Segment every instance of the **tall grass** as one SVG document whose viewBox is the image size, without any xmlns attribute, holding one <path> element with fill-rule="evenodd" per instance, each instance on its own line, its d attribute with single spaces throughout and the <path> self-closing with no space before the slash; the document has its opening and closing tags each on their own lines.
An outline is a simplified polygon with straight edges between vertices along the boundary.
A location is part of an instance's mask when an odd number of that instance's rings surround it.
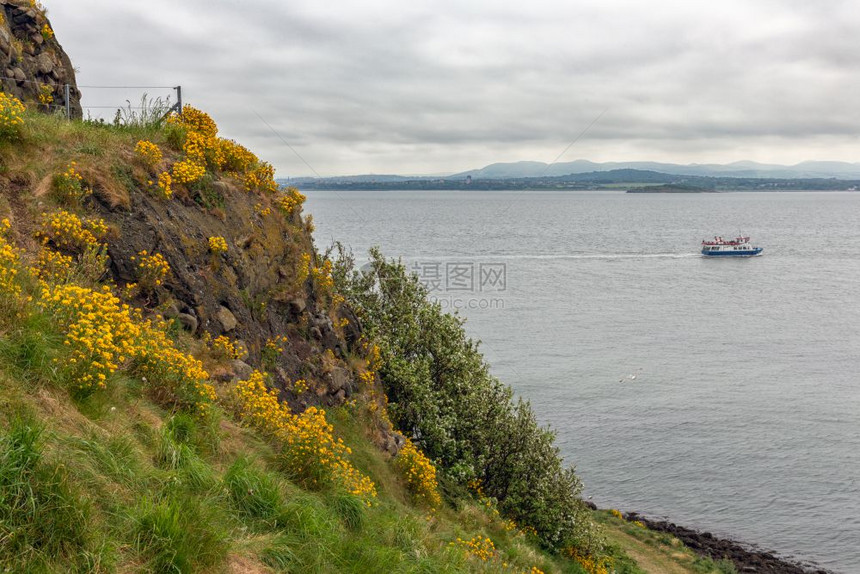
<svg viewBox="0 0 860 574">
<path fill-rule="evenodd" d="M 126 106 L 118 109 L 114 121 L 114 125 L 118 126 L 158 130 L 162 126 L 167 114 L 173 105 L 168 97 L 164 98 L 160 97 L 151 97 L 145 92 L 141 98 L 139 105 L 133 106 L 129 100 L 126 101 Z"/>
<path fill-rule="evenodd" d="M 75 565 L 84 554 L 89 554 L 89 531 L 90 507 L 70 486 L 63 467 L 42 461 L 42 428 L 28 419 L 14 420 L 8 433 L 0 439 L 0 567 L 13 572 L 20 572 L 43 568 L 52 562 L 63 561 Z"/>
<path fill-rule="evenodd" d="M 223 482 L 231 502 L 237 511 L 244 517 L 254 520 L 259 520 L 268 527 L 273 528 L 284 525 L 286 521 L 284 514 L 284 499 L 278 479 L 271 474 L 254 467 L 252 463 L 246 458 L 238 458 L 224 474 Z"/>
<path fill-rule="evenodd" d="M 0 339 L 0 367 L 4 368 L 16 379 L 28 385 L 39 384 L 53 381 L 58 377 L 56 366 L 53 360 L 62 346 L 62 339 L 53 328 L 51 321 L 45 314 L 38 312 L 30 312 L 9 327 Z"/>
<path fill-rule="evenodd" d="M 179 486 L 184 487 L 191 492 L 202 493 L 213 489 L 217 483 L 212 467 L 199 457 L 192 442 L 196 436 L 196 425 L 190 416 L 183 414 L 176 414 L 167 421 L 157 438 L 154 460 L 159 467 L 169 471 L 174 471 Z"/>
<path fill-rule="evenodd" d="M 217 505 L 208 500 L 185 496 L 170 496 L 158 501 L 144 500 L 136 511 L 133 524 L 134 548 L 147 562 L 147 570 L 160 573 L 175 572 L 181 574 L 208 571 L 223 562 L 229 549 L 228 537 L 223 525 L 223 517 L 219 516 Z"/>
</svg>

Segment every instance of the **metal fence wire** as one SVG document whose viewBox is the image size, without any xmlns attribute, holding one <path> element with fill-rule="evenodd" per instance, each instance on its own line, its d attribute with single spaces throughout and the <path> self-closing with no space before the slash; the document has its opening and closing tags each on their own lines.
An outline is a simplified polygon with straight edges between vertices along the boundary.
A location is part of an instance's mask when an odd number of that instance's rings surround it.
<svg viewBox="0 0 860 574">
<path fill-rule="evenodd" d="M 142 86 L 94 85 L 77 85 L 78 90 L 84 89 L 98 93 L 105 93 L 114 94 L 118 91 L 126 91 L 121 96 L 130 96 L 121 99 L 113 95 L 102 97 L 96 95 L 94 104 L 90 105 L 81 104 L 81 109 L 93 116 L 104 119 L 104 110 L 114 110 L 118 113 L 124 110 L 144 110 L 152 108 L 146 105 L 133 105 L 131 101 L 139 101 L 144 104 L 149 94 L 146 90 L 170 91 L 166 99 L 168 104 L 171 96 L 175 96 L 175 102 L 168 108 L 167 113 L 182 111 L 182 86 Z M 20 79 L 13 76 L 0 76 L 0 79 L 19 84 L 31 84 L 39 87 L 46 86 L 52 88 L 52 92 L 56 94 L 57 88 L 61 89 L 64 101 L 60 104 L 49 102 L 38 104 L 42 109 L 62 111 L 66 118 L 72 119 L 71 99 L 72 93 L 72 85 Z M 161 101 L 161 95 L 148 101 Z M 87 96 L 92 96 L 94 92 L 89 92 Z M 117 101 L 126 102 L 121 104 L 116 104 Z"/>
</svg>

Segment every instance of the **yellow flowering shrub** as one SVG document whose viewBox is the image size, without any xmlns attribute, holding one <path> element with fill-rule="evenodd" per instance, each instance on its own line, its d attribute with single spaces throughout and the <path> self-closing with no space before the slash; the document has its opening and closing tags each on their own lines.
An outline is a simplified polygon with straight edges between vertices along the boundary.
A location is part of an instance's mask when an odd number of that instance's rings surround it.
<svg viewBox="0 0 860 574">
<path fill-rule="evenodd" d="M 168 117 L 167 124 L 183 128 L 190 132 L 200 133 L 206 136 L 213 137 L 217 135 L 218 129 L 216 124 L 208 114 L 189 105 L 185 105 L 181 114 L 173 114 Z"/>
<path fill-rule="evenodd" d="M 52 86 L 48 84 L 41 84 L 39 87 L 39 92 L 38 99 L 39 103 L 43 105 L 48 106 L 54 102 L 54 90 Z"/>
<path fill-rule="evenodd" d="M 102 292 L 69 284 L 52 286 L 43 284 L 39 305 L 51 311 L 65 333 L 64 344 L 70 354 L 62 363 L 74 388 L 83 392 L 106 387 L 109 377 L 134 354 L 135 342 L 141 335 L 140 323 L 134 320 L 129 307 L 120 303 L 105 285 Z"/>
<path fill-rule="evenodd" d="M 223 139 L 219 139 L 221 163 L 218 168 L 227 172 L 244 173 L 260 161 L 257 156 L 243 146 L 232 140 Z"/>
<path fill-rule="evenodd" d="M 157 144 L 147 140 L 139 140 L 135 147 L 135 153 L 138 159 L 145 165 L 151 169 L 153 169 L 161 163 L 163 159 L 163 153 Z"/>
<path fill-rule="evenodd" d="M 63 330 L 68 356 L 62 362 L 73 388 L 87 392 L 106 387 L 113 373 L 124 367 L 142 378 L 149 394 L 160 403 L 190 410 L 205 411 L 216 398 L 215 390 L 208 382 L 209 376 L 197 359 L 177 349 L 165 331 L 165 325 L 149 323 L 143 319 L 139 310 L 133 309 L 113 295 L 108 287 L 96 290 L 70 284 L 54 285 L 43 283 L 38 304 L 52 315 Z"/>
<path fill-rule="evenodd" d="M 296 208 L 300 207 L 306 201 L 306 196 L 301 193 L 296 187 L 291 187 L 286 189 L 284 193 L 279 195 L 279 196 L 275 201 L 278 207 L 288 215 L 292 214 Z"/>
<path fill-rule="evenodd" d="M 54 36 L 54 32 L 49 24 L 45 23 L 41 29 L 41 34 L 44 40 L 47 41 L 51 40 Z"/>
<path fill-rule="evenodd" d="M 284 346 L 289 338 L 283 335 L 279 335 L 273 338 L 268 339 L 262 349 L 261 356 L 263 365 L 270 368 L 274 367 L 278 358 L 284 351 Z"/>
<path fill-rule="evenodd" d="M 315 266 L 311 271 L 314 283 L 319 290 L 326 294 L 330 294 L 334 287 L 334 279 L 332 273 L 332 264 L 330 260 L 326 259 L 321 266 L 317 267 Z"/>
<path fill-rule="evenodd" d="M 309 277 L 312 259 L 311 255 L 307 253 L 303 253 L 301 256 L 301 261 L 298 267 L 297 274 L 297 279 L 300 284 L 304 284 Z"/>
<path fill-rule="evenodd" d="M 182 184 L 186 184 L 193 183 L 200 180 L 206 173 L 206 167 L 191 160 L 187 159 L 174 164 L 172 171 L 172 180 L 177 183 Z"/>
<path fill-rule="evenodd" d="M 266 162 L 261 162 L 254 167 L 249 169 L 245 174 L 244 183 L 246 190 L 250 192 L 259 192 L 276 193 L 279 187 L 274 178 L 275 173 L 273 166 Z"/>
<path fill-rule="evenodd" d="M 354 467 L 348 460 L 351 451 L 341 440 L 334 437 L 333 428 L 325 419 L 325 411 L 312 407 L 297 415 L 292 414 L 288 405 L 279 401 L 277 391 L 268 389 L 265 382 L 265 375 L 256 370 L 247 381 L 238 382 L 235 390 L 239 415 L 249 424 L 274 441 L 280 449 L 279 463 L 287 474 L 308 488 L 320 488 L 330 484 L 338 485 L 370 506 L 377 495 L 374 483 Z"/>
<path fill-rule="evenodd" d="M 213 355 L 217 358 L 228 360 L 233 360 L 238 358 L 239 354 L 233 342 L 227 337 L 223 335 L 218 337 L 212 342 L 211 349 Z"/>
<path fill-rule="evenodd" d="M 199 180 L 207 170 L 224 172 L 242 180 L 247 191 L 275 193 L 280 188 L 274 179 L 274 167 L 265 162 L 261 162 L 258 157 L 244 147 L 234 141 L 218 137 L 218 126 L 208 114 L 190 106 L 185 106 L 180 114 L 172 114 L 167 121 L 168 125 L 180 134 L 176 143 L 185 154 L 185 159 L 174 166 L 173 177 L 177 183 L 192 183 Z M 296 201 L 298 197 L 293 197 L 292 201 Z"/>
<path fill-rule="evenodd" d="M 4 92 L 0 91 L 0 136 L 9 139 L 17 137 L 20 132 L 20 128 L 24 123 L 24 119 L 25 107 L 19 99 Z"/>
<path fill-rule="evenodd" d="M 462 548 L 471 557 L 473 557 L 483 562 L 488 562 L 494 560 L 497 556 L 497 551 L 494 544 L 490 538 L 484 537 L 478 535 L 469 540 L 465 540 L 458 537 L 455 542 L 449 544 Z"/>
<path fill-rule="evenodd" d="M 77 163 L 72 160 L 64 172 L 55 176 L 53 180 L 53 190 L 56 198 L 60 203 L 75 205 L 79 205 L 82 200 L 92 193 L 91 189 L 84 186 L 83 177 L 77 169 Z"/>
<path fill-rule="evenodd" d="M 6 306 L 15 304 L 21 294 L 21 288 L 16 280 L 19 274 L 20 268 L 20 258 L 18 250 L 15 248 L 6 240 L 5 235 L 9 228 L 9 222 L 5 218 L 2 223 L 2 232 L 0 232 L 0 301 Z"/>
<path fill-rule="evenodd" d="M 417 448 L 411 440 L 407 438 L 405 444 L 394 460 L 394 465 L 400 475 L 406 482 L 407 489 L 418 503 L 433 508 L 439 507 L 441 500 L 439 493 L 435 467 L 426 455 Z"/>
<path fill-rule="evenodd" d="M 214 254 L 226 253 L 228 250 L 228 246 L 225 238 L 218 236 L 208 237 L 209 250 Z"/>
<path fill-rule="evenodd" d="M 619 519 L 624 520 L 624 518 L 622 514 L 619 510 L 615 509 L 610 509 L 610 514 L 615 517 Z"/>
<path fill-rule="evenodd" d="M 293 384 L 293 389 L 296 394 L 300 395 L 306 393 L 309 389 L 309 385 L 305 379 L 297 379 Z"/>
<path fill-rule="evenodd" d="M 170 267 L 167 261 L 161 254 L 157 253 L 150 255 L 145 249 L 136 256 L 131 256 L 131 261 L 135 262 L 135 267 L 138 278 L 138 286 L 144 291 L 148 292 L 160 287 L 170 271 Z"/>
<path fill-rule="evenodd" d="M 81 253 L 91 246 L 96 246 L 106 235 L 108 229 L 106 223 L 100 219 L 83 221 L 76 215 L 64 210 L 49 215 L 42 213 L 43 221 L 42 228 L 37 232 L 37 236 L 42 240 L 43 244 L 53 243 L 59 249 L 74 253 Z"/>
<path fill-rule="evenodd" d="M 166 200 L 170 200 L 173 195 L 172 185 L 173 181 L 172 176 L 167 172 L 161 172 L 158 176 L 156 181 L 149 180 L 148 185 L 152 194 L 159 198 Z"/>
<path fill-rule="evenodd" d="M 589 555 L 584 555 L 580 553 L 574 548 L 569 548 L 561 552 L 584 568 L 588 574 L 609 574 L 612 569 L 612 560 L 608 557 L 597 557 Z"/>
<path fill-rule="evenodd" d="M 158 402 L 177 406 L 184 409 L 205 412 L 217 397 L 214 387 L 209 382 L 209 376 L 203 367 L 202 363 L 191 355 L 178 350 L 166 333 L 163 324 L 146 330 L 135 357 L 133 372 L 142 377 L 146 382 L 149 393 Z"/>
<path fill-rule="evenodd" d="M 205 174 L 207 167 L 218 170 L 224 162 L 223 151 L 217 136 L 218 129 L 216 124 L 208 114 L 190 106 L 185 106 L 181 114 L 173 114 L 168 119 L 168 125 L 180 128 L 183 132 L 182 149 L 185 154 L 185 159 L 174 166 L 173 178 L 179 183 L 192 183 L 199 180 Z"/>
<path fill-rule="evenodd" d="M 187 160 L 203 166 L 207 165 L 207 155 L 209 138 L 198 132 L 190 131 L 187 135 L 183 147 Z"/>
<path fill-rule="evenodd" d="M 43 247 L 38 254 L 34 269 L 36 276 L 41 279 L 55 283 L 64 283 L 69 281 L 73 272 L 74 259 L 70 256 L 64 255 L 47 247 Z"/>
</svg>

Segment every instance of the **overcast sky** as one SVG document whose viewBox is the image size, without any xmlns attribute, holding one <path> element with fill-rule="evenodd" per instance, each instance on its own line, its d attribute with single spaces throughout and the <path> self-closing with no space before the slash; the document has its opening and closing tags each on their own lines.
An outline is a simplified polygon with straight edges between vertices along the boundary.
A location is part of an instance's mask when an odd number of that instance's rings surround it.
<svg viewBox="0 0 860 574">
<path fill-rule="evenodd" d="M 856 1 L 722 0 L 697 1 L 583 0 L 572 2 L 537 0 L 374 0 L 370 1 L 320 0 L 45 0 L 58 38 L 78 69 L 79 85 L 183 85 L 184 100 L 211 113 L 225 136 L 237 139 L 277 167 L 280 177 L 314 174 L 265 124 L 258 114 L 322 176 L 362 173 L 447 174 L 499 161 L 552 161 L 593 122 L 593 126 L 560 160 L 718 162 L 748 160 L 791 164 L 808 159 L 857 161 L 860 125 L 860 14 Z M 115 105 L 140 97 L 141 90 L 83 89 L 85 106 Z M 168 95 L 170 91 L 149 89 L 150 95 Z"/>
</svg>

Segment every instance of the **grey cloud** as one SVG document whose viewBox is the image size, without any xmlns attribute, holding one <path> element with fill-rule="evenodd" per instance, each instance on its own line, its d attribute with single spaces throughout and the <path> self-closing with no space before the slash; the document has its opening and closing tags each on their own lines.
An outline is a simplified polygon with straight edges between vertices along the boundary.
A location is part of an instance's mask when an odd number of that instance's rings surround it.
<svg viewBox="0 0 860 574">
<path fill-rule="evenodd" d="M 855 61 L 860 50 L 859 17 L 851 2 L 808 3 L 783 0 L 704 2 L 589 0 L 569 4 L 544 0 L 512 3 L 476 0 L 399 3 L 389 0 L 356 3 L 259 0 L 109 2 L 82 0 L 49 4 L 56 31 L 81 72 L 81 84 L 182 84 L 187 99 L 216 117 L 224 135 L 238 139 L 275 164 L 282 175 L 306 175 L 309 171 L 257 117 L 257 112 L 325 175 L 360 172 L 452 172 L 496 161 L 551 159 L 604 109 L 601 120 L 565 159 L 718 162 L 751 159 L 785 163 L 807 159 L 853 159 L 860 119 L 853 102 L 860 84 Z M 111 105 L 140 94 L 85 90 L 85 105 Z"/>
</svg>

